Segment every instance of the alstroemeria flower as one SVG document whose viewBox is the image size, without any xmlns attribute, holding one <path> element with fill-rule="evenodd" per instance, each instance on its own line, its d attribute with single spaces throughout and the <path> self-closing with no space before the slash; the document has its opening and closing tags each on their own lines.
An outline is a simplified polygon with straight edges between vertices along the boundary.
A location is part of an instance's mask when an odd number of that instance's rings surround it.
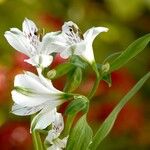
<svg viewBox="0 0 150 150">
<path fill-rule="evenodd" d="M 26 19 L 23 21 L 22 28 L 23 31 L 21 31 L 17 28 L 11 28 L 10 31 L 6 31 L 4 35 L 11 46 L 17 50 L 23 53 L 29 57 L 29 59 L 26 59 L 25 62 L 26 62 L 33 65 L 33 66 L 40 67 L 44 68 L 50 65 L 53 59 L 53 58 L 50 54 L 54 52 L 55 51 L 54 48 L 51 48 L 51 44 L 50 40 L 53 35 L 58 34 L 55 32 L 48 33 L 43 36 L 41 32 L 40 34 L 37 27 L 31 20 L 27 19 Z"/>
<path fill-rule="evenodd" d="M 61 114 L 56 112 L 55 119 L 52 123 L 52 129 L 49 131 L 47 136 L 45 140 L 45 144 L 49 145 L 51 146 L 48 146 L 47 150 L 61 150 L 65 148 L 66 146 L 68 137 L 66 137 L 62 139 L 59 138 L 60 135 L 64 128 L 64 123 L 63 118 Z"/>
<path fill-rule="evenodd" d="M 107 32 L 108 30 L 108 28 L 104 27 L 93 27 L 88 30 L 83 34 L 81 32 L 79 28 L 76 24 L 71 21 L 67 22 L 66 21 L 62 27 L 62 32 L 58 35 L 56 37 L 53 43 L 57 48 L 60 52 L 60 56 L 65 59 L 72 55 L 77 55 L 79 56 L 91 64 L 96 61 L 94 57 L 92 44 L 95 38 L 99 33 L 103 32 Z"/>
<path fill-rule="evenodd" d="M 13 107 L 12 108 L 12 113 L 22 116 L 29 115 L 33 114 L 39 111 L 40 111 L 34 118 L 31 124 L 31 129 L 43 129 L 45 128 L 52 123 L 55 117 L 56 110 L 55 109 L 58 105 L 62 104 L 66 99 L 65 100 L 66 93 L 64 93 L 56 89 L 52 84 L 51 80 L 46 79 L 42 74 L 38 74 L 40 75 L 38 76 L 30 72 L 25 72 L 24 74 L 20 74 L 15 77 L 14 85 L 14 89 L 12 92 L 12 98 L 15 103 Z"/>
</svg>

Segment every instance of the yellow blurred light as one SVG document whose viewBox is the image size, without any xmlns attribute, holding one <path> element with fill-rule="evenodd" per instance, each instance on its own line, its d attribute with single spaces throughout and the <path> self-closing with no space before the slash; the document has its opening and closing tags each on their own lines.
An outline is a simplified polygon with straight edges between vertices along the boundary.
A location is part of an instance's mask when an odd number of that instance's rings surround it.
<svg viewBox="0 0 150 150">
<path fill-rule="evenodd" d="M 2 4 L 7 1 L 5 0 L 0 0 L 0 4 Z"/>
</svg>

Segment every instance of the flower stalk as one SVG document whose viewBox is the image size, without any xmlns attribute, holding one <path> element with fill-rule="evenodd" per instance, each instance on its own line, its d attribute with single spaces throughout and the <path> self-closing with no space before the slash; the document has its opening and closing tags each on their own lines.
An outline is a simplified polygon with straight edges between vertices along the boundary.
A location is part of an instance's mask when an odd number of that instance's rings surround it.
<svg viewBox="0 0 150 150">
<path fill-rule="evenodd" d="M 32 137 L 35 150 L 44 150 L 42 141 L 41 140 L 40 133 L 39 132 L 35 130 L 35 131 L 32 132 Z"/>
</svg>

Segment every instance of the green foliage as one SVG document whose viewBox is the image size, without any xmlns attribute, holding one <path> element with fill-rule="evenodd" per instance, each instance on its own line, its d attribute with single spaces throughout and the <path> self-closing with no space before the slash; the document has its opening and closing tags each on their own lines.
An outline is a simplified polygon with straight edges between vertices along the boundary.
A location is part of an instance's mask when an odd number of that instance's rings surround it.
<svg viewBox="0 0 150 150">
<path fill-rule="evenodd" d="M 104 59 L 103 64 L 107 63 L 107 62 L 111 63 L 114 59 L 117 59 L 115 58 L 123 52 L 116 52 L 112 54 L 105 58 L 105 61 Z"/>
<path fill-rule="evenodd" d="M 102 80 L 103 80 L 107 83 L 110 88 L 112 84 L 111 75 L 109 74 L 105 74 L 107 75 L 103 75 Z"/>
<path fill-rule="evenodd" d="M 120 68 L 124 66 L 124 65 L 138 54 L 146 47 L 150 40 L 150 34 L 148 34 L 140 38 L 135 41 L 130 45 L 128 46 L 126 50 L 122 52 L 119 56 L 110 63 L 110 72 L 111 72 Z"/>
<path fill-rule="evenodd" d="M 32 134 L 33 144 L 35 149 L 38 150 L 44 150 L 42 142 L 40 138 L 40 133 L 37 132 L 39 131 L 33 131 Z"/>
<path fill-rule="evenodd" d="M 75 66 L 73 64 L 69 63 L 66 63 L 58 65 L 55 69 L 51 70 L 47 73 L 47 77 L 50 79 L 55 79 L 60 77 L 70 72 Z"/>
<path fill-rule="evenodd" d="M 138 91 L 146 81 L 147 80 L 148 80 L 150 76 L 150 72 L 148 73 L 140 80 L 138 82 L 122 99 L 110 114 L 102 124 L 94 137 L 91 145 L 90 146 L 91 150 L 96 150 L 99 145 L 103 140 L 109 133 L 112 128 L 117 117 L 119 113 L 124 106 Z"/>
<path fill-rule="evenodd" d="M 67 108 L 65 112 L 67 114 L 72 114 L 70 115 L 78 113 L 80 111 L 86 112 L 88 108 L 89 103 L 88 105 L 88 99 L 84 96 L 75 96 L 74 100 L 70 102 L 70 103 Z"/>
<path fill-rule="evenodd" d="M 76 68 L 71 72 L 70 73 L 68 76 L 68 80 L 65 86 L 64 91 L 71 92 L 77 89 L 79 86 L 82 80 L 82 69 L 79 67 Z"/>
<path fill-rule="evenodd" d="M 88 64 L 79 57 L 80 56 L 74 55 L 76 56 L 72 56 L 71 60 L 70 60 L 72 64 L 73 64 L 77 67 L 79 67 L 83 69 L 85 69 L 86 68 Z"/>
<path fill-rule="evenodd" d="M 86 120 L 86 115 L 82 116 L 76 124 L 74 128 L 71 132 L 69 136 L 68 142 L 67 145 L 66 150 L 87 150 L 89 145 L 91 142 L 92 138 L 92 134 L 93 134 L 91 129 Z"/>
</svg>

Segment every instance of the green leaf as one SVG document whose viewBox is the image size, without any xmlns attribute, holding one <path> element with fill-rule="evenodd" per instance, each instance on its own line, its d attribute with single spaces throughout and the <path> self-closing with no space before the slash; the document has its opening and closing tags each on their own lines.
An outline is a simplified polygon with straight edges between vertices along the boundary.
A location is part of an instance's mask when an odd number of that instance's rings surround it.
<svg viewBox="0 0 150 150">
<path fill-rule="evenodd" d="M 103 62 L 103 64 L 107 63 L 107 62 L 111 63 L 116 57 L 119 57 L 117 56 L 123 52 L 116 52 L 112 54 L 111 53 L 108 57 L 107 56 Z"/>
<path fill-rule="evenodd" d="M 129 45 L 127 49 L 120 54 L 122 55 L 120 55 L 115 59 L 113 60 L 115 61 L 110 62 L 110 72 L 113 72 L 111 71 L 116 70 L 120 68 L 133 58 L 138 54 L 146 47 L 150 40 L 150 34 L 148 34 L 138 39 L 130 45 Z"/>
<path fill-rule="evenodd" d="M 71 63 L 66 63 L 58 65 L 55 69 L 50 70 L 47 74 L 47 77 L 50 79 L 55 79 L 64 75 L 71 71 L 71 70 L 75 68 L 75 66 Z"/>
<path fill-rule="evenodd" d="M 150 76 L 150 72 L 146 74 L 143 78 L 139 80 L 135 86 L 126 94 L 114 109 L 110 114 L 105 120 L 102 124 L 94 137 L 91 145 L 90 146 L 91 150 L 96 150 L 99 145 L 109 133 L 112 128 L 117 117 L 119 113 L 124 106 L 138 91 Z"/>
<path fill-rule="evenodd" d="M 88 108 L 88 99 L 84 96 L 75 96 L 74 100 L 70 102 L 70 103 L 67 108 L 65 112 L 66 114 L 70 114 L 70 115 L 78 113 L 80 111 L 86 112 Z"/>
<path fill-rule="evenodd" d="M 80 67 L 76 67 L 78 68 L 74 69 L 74 71 L 72 71 L 68 77 L 68 80 L 65 86 L 64 91 L 71 92 L 77 89 L 80 84 L 82 80 L 82 69 Z"/>
<path fill-rule="evenodd" d="M 83 115 L 76 124 L 74 128 L 71 132 L 69 136 L 68 142 L 67 145 L 66 150 L 87 150 L 92 139 L 92 134 L 93 134 L 91 129 L 86 120 L 86 115 Z"/>
</svg>

